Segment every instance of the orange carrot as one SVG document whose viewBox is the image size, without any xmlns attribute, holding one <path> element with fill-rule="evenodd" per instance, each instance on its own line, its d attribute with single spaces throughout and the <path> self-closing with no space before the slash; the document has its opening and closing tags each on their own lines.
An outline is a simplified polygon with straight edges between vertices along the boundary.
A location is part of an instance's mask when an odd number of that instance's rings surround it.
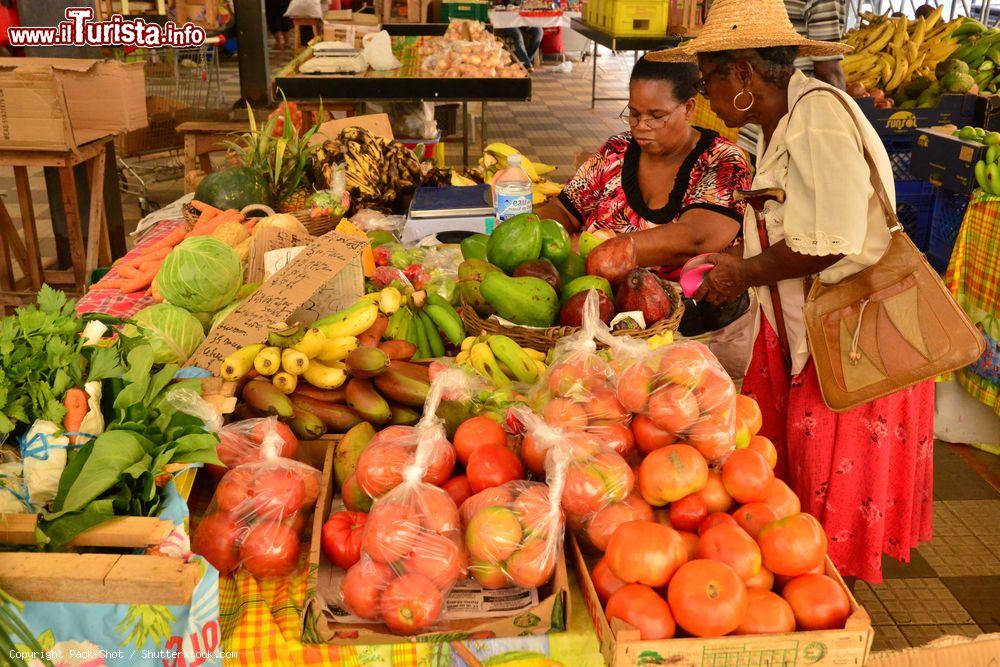
<svg viewBox="0 0 1000 667">
<path fill-rule="evenodd" d="M 197 200 L 192 200 L 190 205 L 198 211 L 203 213 L 208 210 L 215 210 L 217 213 L 220 209 L 213 206 L 204 202 Z"/>
<path fill-rule="evenodd" d="M 235 209 L 230 209 L 221 213 L 217 216 L 207 221 L 203 222 L 199 221 L 191 230 L 187 235 L 188 238 L 213 234 L 218 227 L 227 222 L 233 221 L 242 222 L 243 218 L 242 214 Z"/>
<path fill-rule="evenodd" d="M 156 242 L 143 248 L 143 254 L 165 247 L 171 248 L 184 240 L 186 231 L 183 225 L 179 225 L 164 237 Z"/>
<path fill-rule="evenodd" d="M 71 433 L 78 433 L 84 418 L 89 410 L 88 402 L 89 398 L 88 394 L 83 389 L 77 388 L 71 388 L 66 392 L 63 403 L 67 411 L 63 426 L 65 431 Z M 76 436 L 69 436 L 70 444 L 76 444 Z"/>
<path fill-rule="evenodd" d="M 141 272 L 140 268 L 133 264 L 124 264 L 118 267 L 118 273 L 121 278 L 130 279 L 137 277 Z"/>
<path fill-rule="evenodd" d="M 142 262 L 138 268 L 139 273 L 144 274 L 148 274 L 151 272 L 155 275 L 159 270 L 163 263 L 164 259 L 155 259 Z"/>
<path fill-rule="evenodd" d="M 143 249 L 136 257 L 140 262 L 149 260 L 164 259 L 173 249 L 173 247 L 168 247 L 164 246 L 156 249 Z"/>
</svg>

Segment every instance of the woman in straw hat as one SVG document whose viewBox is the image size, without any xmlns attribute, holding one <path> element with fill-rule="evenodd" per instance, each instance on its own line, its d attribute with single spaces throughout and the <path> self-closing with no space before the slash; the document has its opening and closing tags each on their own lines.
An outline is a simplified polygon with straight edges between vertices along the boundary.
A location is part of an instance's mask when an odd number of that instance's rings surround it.
<svg viewBox="0 0 1000 667">
<path fill-rule="evenodd" d="M 777 472 L 799 496 L 803 510 L 817 516 L 828 534 L 830 556 L 844 575 L 881 582 L 883 552 L 907 563 L 911 548 L 931 537 L 932 501 L 933 383 L 924 383 L 840 414 L 825 407 L 809 352 L 803 320 L 805 278 L 816 275 L 826 283 L 838 282 L 877 262 L 889 245 L 890 235 L 872 183 L 863 147 L 867 148 L 893 206 L 894 192 L 891 164 L 879 137 L 852 100 L 830 85 L 804 76 L 792 67 L 796 56 L 824 56 L 846 51 L 848 46 L 805 39 L 794 31 L 781 0 L 716 0 L 700 35 L 676 48 L 651 54 L 650 58 L 668 61 L 697 59 L 702 75 L 700 86 L 714 110 L 731 128 L 754 122 L 762 127 L 753 190 L 775 189 L 753 201 L 766 232 L 758 233 L 758 215 L 749 206 L 744 221 L 743 251 L 716 255 L 696 298 L 725 303 L 749 289 L 756 290 L 761 312 L 753 355 L 742 390 L 757 399 L 763 414 L 762 434 L 772 439 L 780 452 Z"/>
</svg>

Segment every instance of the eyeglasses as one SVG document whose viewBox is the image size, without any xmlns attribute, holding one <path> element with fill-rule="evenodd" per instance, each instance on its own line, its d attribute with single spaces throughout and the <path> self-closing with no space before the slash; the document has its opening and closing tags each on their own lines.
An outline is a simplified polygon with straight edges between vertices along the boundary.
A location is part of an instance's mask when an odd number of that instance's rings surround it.
<svg viewBox="0 0 1000 667">
<path fill-rule="evenodd" d="M 647 116 L 639 114 L 634 114 L 628 107 L 624 108 L 618 118 L 632 128 L 638 127 L 640 123 L 645 122 L 647 128 L 655 130 L 664 127 L 671 116 L 680 108 L 684 106 L 684 103 L 676 105 L 672 110 L 659 116 Z"/>
<path fill-rule="evenodd" d="M 701 96 L 708 96 L 708 83 L 711 78 L 715 76 L 718 72 L 716 69 L 707 73 L 700 78 L 695 85 L 695 89 Z"/>
</svg>

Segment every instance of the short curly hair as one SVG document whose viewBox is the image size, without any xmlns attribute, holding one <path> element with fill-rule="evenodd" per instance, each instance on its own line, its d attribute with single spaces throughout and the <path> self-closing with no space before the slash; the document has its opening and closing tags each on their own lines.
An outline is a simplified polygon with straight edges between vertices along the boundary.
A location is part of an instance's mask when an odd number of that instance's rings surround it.
<svg viewBox="0 0 1000 667">
<path fill-rule="evenodd" d="M 703 58 L 718 66 L 717 71 L 722 75 L 728 75 L 731 70 L 731 65 L 737 62 L 747 62 L 754 66 L 760 73 L 765 82 L 777 87 L 786 87 L 795 70 L 794 63 L 799 50 L 797 46 L 776 46 L 763 48 L 732 50 L 706 53 L 702 54 Z"/>
</svg>

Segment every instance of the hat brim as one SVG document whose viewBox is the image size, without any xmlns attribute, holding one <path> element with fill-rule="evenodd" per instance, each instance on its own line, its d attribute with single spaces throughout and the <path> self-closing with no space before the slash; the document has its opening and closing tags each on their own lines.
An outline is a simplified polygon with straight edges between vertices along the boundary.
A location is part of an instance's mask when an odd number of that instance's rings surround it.
<svg viewBox="0 0 1000 667">
<path fill-rule="evenodd" d="M 714 40 L 700 40 L 696 37 L 674 48 L 651 52 L 646 55 L 646 59 L 658 62 L 696 62 L 698 54 L 747 49 L 776 47 L 781 46 L 799 46 L 798 57 L 827 57 L 847 54 L 853 50 L 851 46 L 837 42 L 827 42 L 811 40 L 803 38 L 782 40 L 762 35 L 753 39 L 730 41 L 723 45 Z"/>
</svg>

